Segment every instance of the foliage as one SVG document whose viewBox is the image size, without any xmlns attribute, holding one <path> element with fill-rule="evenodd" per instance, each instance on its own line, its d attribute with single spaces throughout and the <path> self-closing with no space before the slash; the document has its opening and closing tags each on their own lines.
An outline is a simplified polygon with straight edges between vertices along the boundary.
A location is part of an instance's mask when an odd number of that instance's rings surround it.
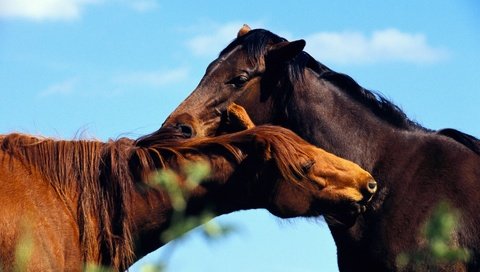
<svg viewBox="0 0 480 272">
<path fill-rule="evenodd" d="M 83 269 L 84 272 L 114 272 L 114 269 L 110 267 L 106 266 L 104 266 L 93 264 L 86 264 L 84 268 Z"/>
<path fill-rule="evenodd" d="M 455 245 L 454 235 L 459 219 L 459 212 L 454 209 L 446 202 L 440 202 L 438 206 L 433 210 L 432 214 L 425 224 L 422 231 L 422 236 L 426 243 L 420 248 L 412 252 L 400 254 L 397 258 L 397 265 L 401 268 L 412 267 L 417 271 L 435 271 L 445 265 L 452 265 L 459 262 L 466 262 L 470 259 L 470 254 L 468 250 Z"/>
<path fill-rule="evenodd" d="M 32 256 L 34 243 L 32 235 L 32 228 L 26 219 L 21 222 L 21 235 L 15 249 L 15 262 L 14 271 L 20 272 L 26 270 L 28 262 Z"/>
<path fill-rule="evenodd" d="M 167 191 L 172 202 L 173 212 L 170 226 L 162 233 L 161 237 L 163 241 L 172 241 L 169 243 L 177 243 L 183 238 L 183 234 L 196 227 L 201 226 L 199 230 L 208 241 L 214 240 L 226 236 L 234 230 L 233 226 L 222 225 L 212 220 L 215 216 L 212 210 L 205 210 L 198 215 L 192 216 L 185 213 L 187 205 L 187 201 L 194 188 L 202 181 L 208 178 L 211 170 L 209 164 L 205 162 L 187 163 L 178 174 L 169 169 L 165 169 L 158 171 L 154 178 L 155 182 Z M 168 258 L 167 256 L 157 264 L 149 264 L 145 265 L 141 268 L 142 272 L 161 272 L 166 271 Z M 171 246 L 170 251 L 176 247 Z"/>
</svg>

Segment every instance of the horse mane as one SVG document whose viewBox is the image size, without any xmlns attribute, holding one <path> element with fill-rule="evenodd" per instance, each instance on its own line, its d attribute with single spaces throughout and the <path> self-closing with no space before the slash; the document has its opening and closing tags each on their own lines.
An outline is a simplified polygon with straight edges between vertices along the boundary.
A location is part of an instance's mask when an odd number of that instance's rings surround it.
<svg viewBox="0 0 480 272">
<path fill-rule="evenodd" d="M 453 139 L 458 142 L 462 144 L 471 150 L 478 155 L 480 155 L 480 140 L 477 138 L 473 136 L 459 131 L 455 129 L 449 128 L 445 128 L 447 129 L 442 129 L 436 132 L 437 134 L 446 136 Z"/>
<path fill-rule="evenodd" d="M 15 133 L 0 137 L 0 149 L 12 158 L 18 159 L 29 171 L 40 173 L 51 185 L 65 204 L 76 214 L 80 232 L 80 242 L 86 264 L 100 262 L 105 265 L 109 265 L 117 269 L 126 269 L 133 259 L 132 224 L 130 216 L 131 212 L 131 200 L 134 184 L 128 163 L 129 158 L 134 150 L 133 141 L 125 138 L 105 143 L 99 141 L 85 140 L 67 141 L 36 137 Z M 72 203 L 73 203 L 71 192 L 77 192 L 78 202 L 77 210 L 73 211 Z"/>
<path fill-rule="evenodd" d="M 247 154 L 256 155 L 261 154 L 264 160 L 273 160 L 279 170 L 282 177 L 293 182 L 297 182 L 297 185 L 304 186 L 299 180 L 306 179 L 304 166 L 294 165 L 290 162 L 303 158 L 307 166 L 311 161 L 310 156 L 300 147 L 299 143 L 304 142 L 301 138 L 289 130 L 281 127 L 269 125 L 261 125 L 248 130 L 223 135 L 215 137 L 203 137 L 189 138 L 185 141 L 185 137 L 179 131 L 174 128 L 165 127 L 151 134 L 142 137 L 137 140 L 135 144 L 145 148 L 145 150 L 155 153 L 162 149 L 166 153 L 175 153 L 189 151 L 199 155 L 204 154 L 218 154 L 219 152 L 225 156 L 230 160 L 238 163 L 244 159 Z M 252 142 L 264 143 L 265 147 L 261 144 L 253 145 L 256 150 L 252 150 Z M 276 148 L 281 146 L 282 150 Z M 293 154 L 297 155 L 295 158 Z"/>
<path fill-rule="evenodd" d="M 382 95 L 380 93 L 365 89 L 361 86 L 352 78 L 348 75 L 336 72 L 330 69 L 316 60 L 306 52 L 303 52 L 295 58 L 291 64 L 290 75 L 291 80 L 298 80 L 302 78 L 304 69 L 309 68 L 313 71 L 318 74 L 318 78 L 329 82 L 348 95 L 371 110 L 375 114 L 392 125 L 398 128 L 409 129 L 415 128 L 413 129 L 427 130 L 415 121 L 410 120 L 400 107 L 394 104 Z"/>
<path fill-rule="evenodd" d="M 310 68 L 319 75 L 319 78 L 326 80 L 333 84 L 356 100 L 370 108 L 373 112 L 391 124 L 399 128 L 410 129 L 412 128 L 428 132 L 434 132 L 411 120 L 407 116 L 401 109 L 377 92 L 370 91 L 360 86 L 356 81 L 346 74 L 338 73 L 331 70 L 316 60 L 307 53 L 303 52 L 295 59 L 290 72 L 290 79 L 297 80 L 303 80 L 303 68 Z M 453 139 L 471 150 L 478 155 L 480 155 L 480 140 L 473 136 L 451 128 L 447 128 L 435 132 L 437 134 L 446 136 Z"/>
<path fill-rule="evenodd" d="M 412 128 L 428 132 L 434 132 L 411 120 L 407 116 L 402 110 L 379 93 L 362 88 L 354 79 L 347 75 L 333 71 L 324 65 L 317 61 L 306 52 L 301 52 L 293 61 L 292 65 L 289 66 L 289 79 L 295 82 L 303 81 L 303 69 L 309 68 L 319 75 L 317 76 L 333 84 L 356 100 L 365 105 L 384 120 L 399 128 L 408 129 Z M 465 146 L 480 156 L 480 140 L 473 136 L 451 128 L 447 128 L 435 132 L 437 134 L 446 136 Z"/>
<path fill-rule="evenodd" d="M 434 130 L 430 130 L 411 120 L 407 116 L 398 106 L 394 104 L 377 92 L 368 90 L 362 87 L 352 78 L 346 74 L 338 73 L 330 69 L 316 60 L 306 52 L 302 52 L 295 58 L 289 67 L 288 71 L 289 75 L 289 80 L 296 82 L 303 83 L 304 79 L 304 69 L 309 68 L 313 71 L 318 74 L 318 77 L 331 83 L 370 109 L 384 120 L 399 128 L 408 129 L 412 128 L 430 132 Z M 451 128 L 447 128 L 435 132 L 437 134 L 446 136 L 465 146 L 480 156 L 480 140 L 473 136 Z"/>
<path fill-rule="evenodd" d="M 188 138 L 188 141 L 182 140 L 177 140 L 185 138 L 178 129 L 165 127 L 153 133 L 140 138 L 136 141 L 136 145 L 144 147 L 148 151 L 155 153 L 160 149 L 168 153 L 175 153 L 189 151 L 199 155 L 204 154 L 216 154 L 220 153 L 228 159 L 237 163 L 241 162 L 247 155 L 252 156 L 262 155 L 262 161 L 273 160 L 282 177 L 296 183 L 301 187 L 306 186 L 299 181 L 307 179 L 305 172 L 312 160 L 308 154 L 298 144 L 305 141 L 289 130 L 281 127 L 269 125 L 261 125 L 248 130 L 223 135 L 215 137 L 204 137 Z M 306 165 L 294 164 L 291 163 L 303 159 Z M 169 135 L 173 135 L 176 140 L 169 139 Z M 252 142 L 257 142 L 263 144 L 257 144 L 252 146 Z M 211 165 L 216 162 L 210 160 Z M 276 148 L 281 146 L 281 151 Z"/>
</svg>

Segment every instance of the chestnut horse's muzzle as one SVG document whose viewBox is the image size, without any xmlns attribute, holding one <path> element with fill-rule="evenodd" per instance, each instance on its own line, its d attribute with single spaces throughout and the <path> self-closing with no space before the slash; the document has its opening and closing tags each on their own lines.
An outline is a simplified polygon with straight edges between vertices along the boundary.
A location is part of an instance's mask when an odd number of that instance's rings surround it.
<svg viewBox="0 0 480 272">
<path fill-rule="evenodd" d="M 171 116 L 167 118 L 167 119 L 162 126 L 162 128 L 172 128 L 177 130 L 186 138 L 192 138 L 198 135 L 198 131 L 195 127 L 195 121 L 194 117 L 187 113 L 184 113 L 176 116 Z"/>
<path fill-rule="evenodd" d="M 186 138 L 191 138 L 195 136 L 195 132 L 192 126 L 188 124 L 177 124 L 176 126 L 180 131 Z"/>
</svg>

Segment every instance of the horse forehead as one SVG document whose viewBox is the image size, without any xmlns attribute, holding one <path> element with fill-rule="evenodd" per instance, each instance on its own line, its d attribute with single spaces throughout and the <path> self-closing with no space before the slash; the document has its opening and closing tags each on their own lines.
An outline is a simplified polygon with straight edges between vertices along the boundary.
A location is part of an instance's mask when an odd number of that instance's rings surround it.
<svg viewBox="0 0 480 272">
<path fill-rule="evenodd" d="M 239 45 L 237 46 L 227 53 L 221 56 L 215 61 L 210 64 L 208 68 L 207 66 L 207 74 L 212 74 L 216 72 L 218 70 L 222 68 L 224 69 L 225 68 L 223 65 L 224 63 L 232 60 L 236 60 L 236 58 L 232 58 L 232 56 L 240 51 L 242 47 L 242 45 Z"/>
</svg>

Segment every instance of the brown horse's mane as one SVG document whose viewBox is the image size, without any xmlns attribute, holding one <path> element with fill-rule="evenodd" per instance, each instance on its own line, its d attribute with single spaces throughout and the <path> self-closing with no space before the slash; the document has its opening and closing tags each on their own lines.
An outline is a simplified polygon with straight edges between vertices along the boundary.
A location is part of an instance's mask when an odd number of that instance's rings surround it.
<svg viewBox="0 0 480 272">
<path fill-rule="evenodd" d="M 187 140 L 177 139 L 169 139 L 164 132 L 160 131 L 136 140 L 122 138 L 105 142 L 94 140 L 80 140 L 66 141 L 15 133 L 0 136 L 0 149 L 6 156 L 0 157 L 2 161 L 14 159 L 20 161 L 31 173 L 38 173 L 47 180 L 67 206 L 73 208 L 71 204 L 77 202 L 77 210 L 72 212 L 77 214 L 77 220 L 80 230 L 80 240 L 85 263 L 99 263 L 111 266 L 116 270 L 128 268 L 135 258 L 132 233 L 133 224 L 131 216 L 134 212 L 132 208 L 132 194 L 135 190 L 135 180 L 148 178 L 152 171 L 180 164 L 187 154 L 197 154 L 211 163 L 216 163 L 207 155 L 217 153 L 239 163 L 246 155 L 248 150 L 242 149 L 245 143 L 250 143 L 260 134 L 256 133 L 244 134 L 244 137 L 236 137 L 232 134 L 214 138 L 195 138 Z M 304 169 L 292 167 L 290 162 L 299 158 L 291 158 L 290 154 L 303 154 L 307 162 L 309 156 L 297 146 L 299 138 L 285 137 L 271 137 L 272 133 L 279 135 L 278 128 L 263 126 L 264 138 L 281 141 L 282 147 L 293 150 L 278 152 L 274 144 L 263 146 L 264 154 L 269 154 L 268 159 L 274 160 L 282 176 L 294 181 L 304 177 Z M 72 194 L 78 199 L 72 199 Z"/>
<path fill-rule="evenodd" d="M 133 249 L 131 231 L 132 223 L 129 217 L 130 213 L 131 193 L 134 189 L 133 177 L 129 169 L 128 160 L 134 150 L 133 141 L 125 138 L 105 143 L 93 140 L 85 140 L 65 141 L 14 133 L 2 136 L 0 140 L 1 150 L 21 162 L 31 172 L 37 172 L 47 180 L 67 205 L 73 209 L 72 205 L 76 199 L 71 199 L 73 193 L 77 192 L 77 210 L 72 212 L 77 215 L 77 220 L 80 230 L 81 247 L 83 251 L 83 257 L 88 264 L 111 259 L 111 263 L 104 263 L 116 268 L 124 267 L 133 260 Z M 98 261 L 98 255 L 102 259 Z M 100 256 L 101 252 L 105 256 Z"/>
<path fill-rule="evenodd" d="M 283 178 L 293 182 L 297 182 L 308 177 L 305 176 L 305 167 L 309 167 L 312 160 L 302 147 L 301 149 L 299 144 L 306 142 L 290 130 L 281 127 L 269 125 L 264 125 L 253 128 L 254 132 L 248 133 L 239 132 L 213 137 L 188 138 L 188 141 L 177 141 L 186 138 L 181 133 L 171 128 L 163 128 L 158 131 L 140 138 L 136 141 L 136 145 L 144 147 L 151 152 L 155 152 L 159 149 L 164 151 L 173 153 L 188 150 L 200 154 L 206 154 L 217 153 L 222 150 L 225 150 L 221 154 L 229 157 L 234 161 L 239 162 L 248 154 L 261 154 L 263 160 L 273 160 L 276 164 L 280 173 Z M 299 164 L 292 165 L 291 161 L 297 161 L 304 158 L 305 165 L 300 166 Z M 250 150 L 253 145 L 256 150 Z M 282 150 L 278 150 L 277 147 L 282 147 Z M 299 187 L 305 184 L 298 183 Z M 257 144 L 252 145 L 253 141 Z"/>
</svg>

